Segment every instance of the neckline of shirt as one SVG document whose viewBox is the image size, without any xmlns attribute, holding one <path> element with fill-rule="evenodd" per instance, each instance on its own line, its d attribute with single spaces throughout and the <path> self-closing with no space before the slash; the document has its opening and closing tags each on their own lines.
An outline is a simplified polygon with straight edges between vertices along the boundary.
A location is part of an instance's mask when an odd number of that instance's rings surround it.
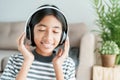
<svg viewBox="0 0 120 80">
<path fill-rule="evenodd" d="M 41 55 L 38 53 L 37 53 L 35 49 L 32 51 L 35 58 L 35 60 L 42 62 L 48 63 L 52 62 L 52 61 L 56 54 L 55 53 L 54 51 L 53 54 L 49 56 L 45 56 Z"/>
</svg>

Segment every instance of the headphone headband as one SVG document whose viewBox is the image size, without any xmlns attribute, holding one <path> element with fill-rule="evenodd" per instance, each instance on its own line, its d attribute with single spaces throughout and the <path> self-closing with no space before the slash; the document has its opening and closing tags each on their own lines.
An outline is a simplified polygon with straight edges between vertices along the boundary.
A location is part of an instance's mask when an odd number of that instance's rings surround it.
<svg viewBox="0 0 120 80">
<path fill-rule="evenodd" d="M 34 13 L 33 11 L 31 15 L 30 14 L 26 22 L 24 32 L 26 32 L 26 26 L 30 21 L 31 16 L 36 13 L 36 12 L 40 10 L 49 8 L 52 9 L 59 11 L 63 16 L 65 16 L 63 12 L 59 9 L 55 7 L 51 6 L 42 6 L 44 7 L 40 7 L 35 10 L 34 9 Z"/>
<path fill-rule="evenodd" d="M 49 8 L 52 9 L 56 10 L 60 12 L 64 15 L 64 13 L 59 9 L 55 7 L 49 6 L 45 6 L 38 8 L 36 11 Z"/>
</svg>

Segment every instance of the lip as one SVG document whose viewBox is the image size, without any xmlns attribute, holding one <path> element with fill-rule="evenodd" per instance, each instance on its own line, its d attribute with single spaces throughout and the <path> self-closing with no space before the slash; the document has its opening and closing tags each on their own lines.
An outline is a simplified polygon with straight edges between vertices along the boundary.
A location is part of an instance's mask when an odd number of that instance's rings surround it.
<svg viewBox="0 0 120 80">
<path fill-rule="evenodd" d="M 47 43 L 41 42 L 42 46 L 47 49 L 49 49 L 53 48 L 53 43 Z"/>
</svg>

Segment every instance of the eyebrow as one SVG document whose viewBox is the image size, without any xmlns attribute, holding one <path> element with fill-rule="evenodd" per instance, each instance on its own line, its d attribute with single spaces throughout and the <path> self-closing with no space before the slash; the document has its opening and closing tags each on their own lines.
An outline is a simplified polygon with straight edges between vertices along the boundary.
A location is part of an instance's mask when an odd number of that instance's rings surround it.
<svg viewBox="0 0 120 80">
<path fill-rule="evenodd" d="M 40 26 L 47 27 L 46 25 L 42 24 L 38 24 L 37 28 L 38 27 L 42 27 Z"/>
<path fill-rule="evenodd" d="M 38 24 L 37 28 L 38 27 L 42 27 L 40 26 L 47 27 L 46 25 L 42 24 Z M 62 28 L 58 26 L 53 26 L 53 28 L 60 29 Z"/>
</svg>

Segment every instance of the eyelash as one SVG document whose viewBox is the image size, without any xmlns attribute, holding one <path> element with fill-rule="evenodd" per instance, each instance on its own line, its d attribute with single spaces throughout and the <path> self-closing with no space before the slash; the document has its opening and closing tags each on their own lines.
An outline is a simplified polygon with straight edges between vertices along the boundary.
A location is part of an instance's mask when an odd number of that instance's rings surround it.
<svg viewBox="0 0 120 80">
<path fill-rule="evenodd" d="M 52 31 L 55 33 L 59 33 L 60 32 Z"/>
<path fill-rule="evenodd" d="M 39 30 L 37 31 L 43 32 L 46 30 Z M 54 31 L 53 32 L 53 33 L 57 33 L 56 34 L 60 32 Z"/>
<path fill-rule="evenodd" d="M 42 32 L 46 30 L 37 30 Z"/>
</svg>

